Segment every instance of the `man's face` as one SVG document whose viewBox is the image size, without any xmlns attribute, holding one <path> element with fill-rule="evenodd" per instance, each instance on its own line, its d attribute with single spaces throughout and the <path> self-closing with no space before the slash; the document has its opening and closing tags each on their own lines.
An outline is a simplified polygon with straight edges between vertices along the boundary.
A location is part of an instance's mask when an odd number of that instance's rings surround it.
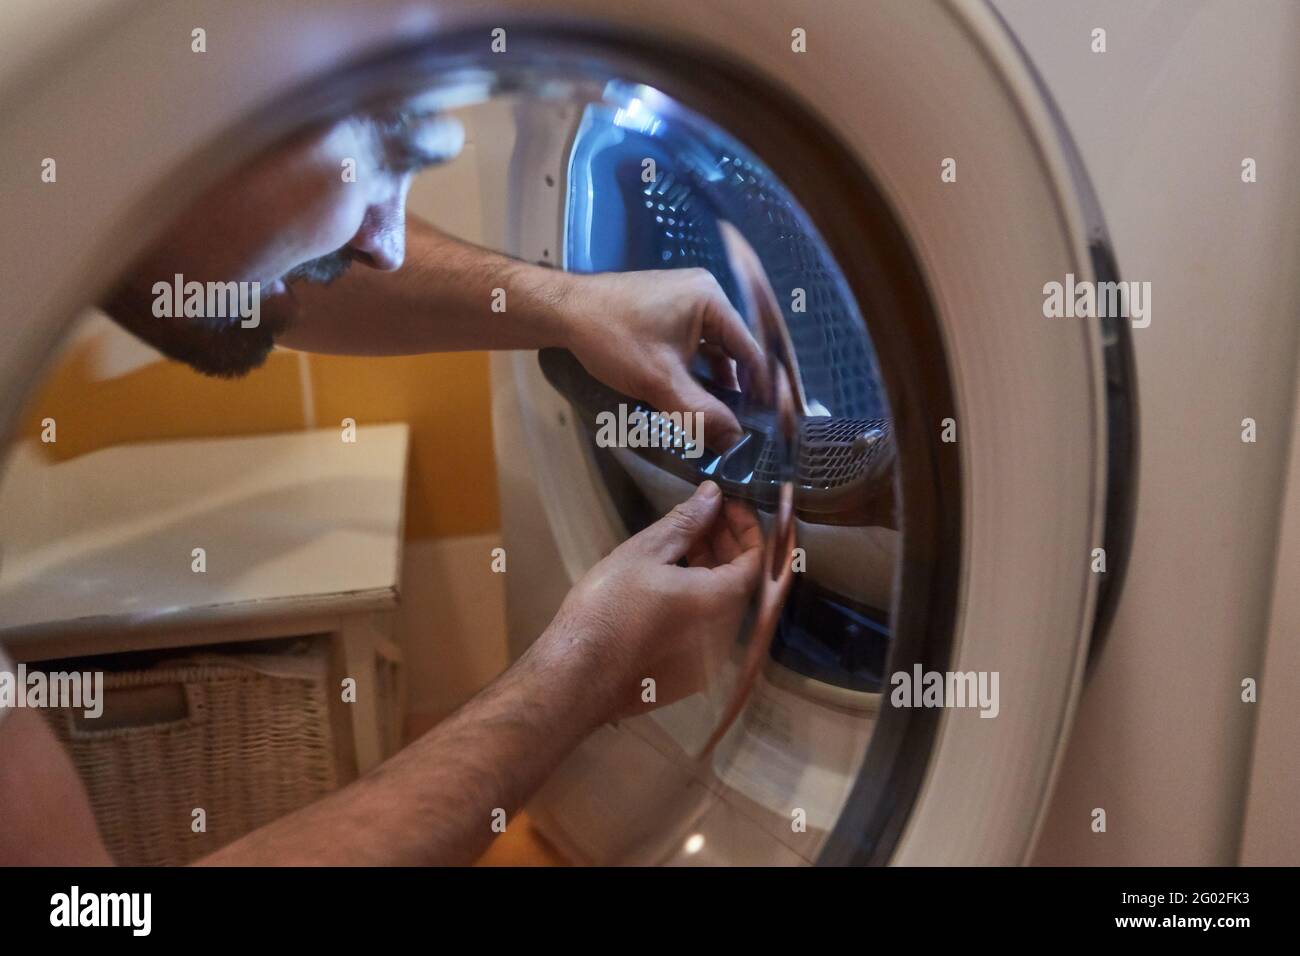
<svg viewBox="0 0 1300 956">
<path fill-rule="evenodd" d="M 405 201 L 414 172 L 455 156 L 464 137 L 457 121 L 408 108 L 372 114 L 359 114 L 301 134 L 271 150 L 223 180 L 186 211 L 104 304 L 112 317 L 165 354 L 212 375 L 238 376 L 260 365 L 297 310 L 290 284 L 298 281 L 329 283 L 354 266 L 392 271 L 403 263 L 405 252 Z M 177 273 L 187 282 L 260 282 L 260 322 L 255 328 L 243 328 L 240 316 L 155 316 L 153 287 L 158 281 L 171 285 Z"/>
</svg>

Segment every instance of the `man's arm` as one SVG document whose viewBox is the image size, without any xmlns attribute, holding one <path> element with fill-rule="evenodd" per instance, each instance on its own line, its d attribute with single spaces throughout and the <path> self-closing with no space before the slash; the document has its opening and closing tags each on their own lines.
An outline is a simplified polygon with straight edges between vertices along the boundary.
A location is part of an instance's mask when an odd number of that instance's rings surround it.
<svg viewBox="0 0 1300 956">
<path fill-rule="evenodd" d="M 405 261 L 400 268 L 390 272 L 354 265 L 342 277 L 326 285 L 300 281 L 291 285 L 300 313 L 280 341 L 289 348 L 322 353 L 356 355 L 391 355 L 470 350 L 531 349 L 567 344 L 575 275 L 515 260 L 453 238 L 418 219 L 408 217 Z M 505 289 L 504 311 L 493 312 L 494 289 Z"/>
<path fill-rule="evenodd" d="M 103 844 L 84 788 L 74 766 L 43 718 L 31 709 L 17 709 L 0 719 L 0 866 L 111 865 L 112 861 Z"/>
<path fill-rule="evenodd" d="M 721 451 L 741 435 L 732 412 L 697 383 L 689 372 L 690 361 L 703 348 L 721 385 L 737 388 L 733 359 L 760 389 L 765 386 L 766 369 L 761 350 L 713 277 L 702 269 L 580 275 L 520 262 L 450 237 L 413 218 L 407 224 L 405 264 L 391 272 L 355 267 L 328 286 L 299 281 L 291 286 L 298 307 L 292 323 L 279 342 L 304 351 L 358 355 L 386 355 L 465 350 L 528 349 L 558 346 L 572 350 L 591 373 L 612 387 L 668 411 L 702 411 L 709 445 Z"/>
<path fill-rule="evenodd" d="M 588 690 L 598 675 L 590 672 L 590 658 L 580 649 L 552 641 L 540 641 L 523 658 L 449 718 L 352 785 L 244 837 L 202 861 L 206 865 L 463 865 L 473 863 L 494 839 L 493 814 L 499 807 L 509 819 L 577 743 L 599 723 L 600 717 Z"/>
<path fill-rule="evenodd" d="M 244 837 L 202 861 L 207 864 L 254 865 L 452 865 L 473 863 L 491 843 L 494 810 L 504 810 L 508 821 L 576 745 L 602 722 L 640 710 L 641 680 L 654 677 L 660 704 L 681 698 L 698 689 L 728 655 L 758 576 L 762 539 L 755 516 L 737 501 L 723 503 L 717 486 L 706 482 L 689 500 L 609 554 L 574 588 L 549 628 L 514 666 L 448 719 L 363 778 L 336 793 Z"/>
<path fill-rule="evenodd" d="M 542 640 L 489 687 L 426 735 L 350 786 L 241 838 L 202 861 L 211 864 L 268 865 L 448 865 L 473 863 L 493 839 L 492 812 L 498 807 L 512 815 L 575 745 L 603 719 L 607 702 L 590 690 L 601 683 L 595 660 L 573 630 Z M 111 865 L 79 776 L 63 748 L 40 716 L 26 709 L 8 713 L 0 724 L 0 866 Z"/>
</svg>

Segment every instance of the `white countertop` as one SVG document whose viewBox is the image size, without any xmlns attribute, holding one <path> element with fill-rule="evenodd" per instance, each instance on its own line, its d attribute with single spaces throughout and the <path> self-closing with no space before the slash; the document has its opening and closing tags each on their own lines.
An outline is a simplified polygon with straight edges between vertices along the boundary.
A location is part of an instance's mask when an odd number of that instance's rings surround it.
<svg viewBox="0 0 1300 956">
<path fill-rule="evenodd" d="M 252 619 L 263 615 L 380 609 L 396 605 L 399 584 L 408 435 L 407 424 L 358 427 L 355 443 L 343 443 L 338 428 L 242 438 L 194 439 L 116 446 L 53 464 L 33 440 L 15 447 L 0 484 L 0 641 L 34 640 L 43 635 L 126 630 L 134 627 Z M 206 573 L 191 570 L 193 548 L 206 550 Z"/>
</svg>

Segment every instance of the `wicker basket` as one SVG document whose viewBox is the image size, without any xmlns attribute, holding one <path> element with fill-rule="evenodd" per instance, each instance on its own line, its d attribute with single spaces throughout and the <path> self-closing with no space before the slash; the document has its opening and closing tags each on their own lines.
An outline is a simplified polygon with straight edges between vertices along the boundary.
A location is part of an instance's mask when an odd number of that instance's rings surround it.
<svg viewBox="0 0 1300 956">
<path fill-rule="evenodd" d="M 205 655 L 140 669 L 105 673 L 104 716 L 94 721 L 68 709 L 47 711 L 55 731 L 69 751 L 86 786 L 106 847 L 120 865 L 182 865 L 209 853 L 244 834 L 314 800 L 337 786 L 339 776 L 330 719 L 323 641 L 311 641 L 308 653 L 273 655 Z M 195 832 L 197 808 L 205 812 L 206 831 Z"/>
</svg>

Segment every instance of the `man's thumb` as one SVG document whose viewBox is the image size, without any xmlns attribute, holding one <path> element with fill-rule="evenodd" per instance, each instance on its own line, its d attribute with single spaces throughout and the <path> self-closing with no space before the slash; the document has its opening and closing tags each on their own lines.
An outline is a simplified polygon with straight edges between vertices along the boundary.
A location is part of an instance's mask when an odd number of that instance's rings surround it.
<svg viewBox="0 0 1300 956">
<path fill-rule="evenodd" d="M 665 563 L 674 563 L 686 556 L 695 542 L 711 528 L 718 514 L 722 499 L 721 489 L 713 481 L 704 481 L 695 491 L 691 497 L 680 503 L 655 523 L 642 531 L 637 537 L 642 540 L 648 552 L 656 559 Z"/>
</svg>

